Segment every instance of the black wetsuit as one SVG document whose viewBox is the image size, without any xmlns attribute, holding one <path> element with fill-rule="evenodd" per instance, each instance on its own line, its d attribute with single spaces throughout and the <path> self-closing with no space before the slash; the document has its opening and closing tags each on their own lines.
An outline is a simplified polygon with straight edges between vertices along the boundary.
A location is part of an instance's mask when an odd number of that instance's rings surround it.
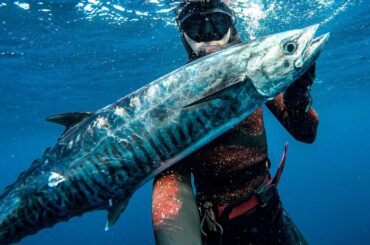
<svg viewBox="0 0 370 245">
<path fill-rule="evenodd" d="M 263 111 L 261 107 L 238 125 L 171 168 L 157 176 L 154 182 L 153 195 L 153 221 L 156 240 L 158 244 L 268 244 L 306 244 L 305 240 L 282 207 L 277 191 L 270 193 L 256 208 L 231 219 L 226 218 L 219 211 L 221 206 L 230 209 L 248 201 L 270 176 L 266 135 L 263 120 Z M 315 140 L 318 123 L 318 116 L 312 108 L 307 108 L 307 102 L 291 103 L 287 98 L 286 94 L 281 94 L 265 104 L 286 129 L 299 141 L 311 143 Z M 310 73 L 303 76 L 290 90 L 291 98 L 297 97 L 295 92 L 301 88 L 306 89 L 302 84 L 312 84 L 314 69 L 310 69 Z M 198 58 L 183 38 L 184 44 L 190 59 Z M 240 42 L 235 29 L 228 45 Z M 196 188 L 196 198 L 192 195 L 191 172 L 193 175 Z M 208 213 L 209 217 L 213 216 L 213 220 L 204 216 Z M 211 208 L 204 208 L 211 203 Z M 201 233 L 200 226 L 206 235 Z M 211 231 L 213 226 L 216 232 Z"/>
</svg>

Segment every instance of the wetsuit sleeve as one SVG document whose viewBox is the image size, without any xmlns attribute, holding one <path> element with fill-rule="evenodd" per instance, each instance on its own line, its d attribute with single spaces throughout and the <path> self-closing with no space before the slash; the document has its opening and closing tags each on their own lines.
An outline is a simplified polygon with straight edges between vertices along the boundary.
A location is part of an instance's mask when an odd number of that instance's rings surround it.
<svg viewBox="0 0 370 245">
<path fill-rule="evenodd" d="M 304 107 L 300 108 L 288 108 L 284 103 L 283 94 L 281 93 L 271 101 L 267 102 L 266 105 L 275 116 L 293 137 L 298 140 L 307 143 L 313 143 L 315 139 L 319 121 L 318 115 L 312 107 L 306 112 Z"/>
<path fill-rule="evenodd" d="M 200 223 L 199 216 L 192 188 L 190 171 L 177 166 L 176 166 L 162 173 L 155 178 L 154 182 L 152 198 L 152 215 L 156 245 L 164 245 L 201 244 Z"/>
</svg>

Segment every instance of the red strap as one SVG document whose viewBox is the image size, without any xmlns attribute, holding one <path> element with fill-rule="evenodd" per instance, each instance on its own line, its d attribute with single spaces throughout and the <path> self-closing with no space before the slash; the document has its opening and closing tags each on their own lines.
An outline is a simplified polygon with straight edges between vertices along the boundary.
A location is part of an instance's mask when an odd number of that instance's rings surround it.
<svg viewBox="0 0 370 245">
<path fill-rule="evenodd" d="M 217 208 L 218 217 L 220 217 L 222 214 L 224 210 L 227 206 L 225 205 L 223 206 L 221 206 Z"/>
<path fill-rule="evenodd" d="M 245 202 L 236 207 L 233 208 L 230 213 L 228 217 L 229 221 L 230 220 L 239 216 L 251 210 L 259 205 L 259 200 L 257 196 L 253 195 L 252 197 Z M 280 178 L 284 169 L 287 155 L 288 146 L 288 142 L 286 142 L 285 145 L 283 154 L 278 167 L 277 172 L 274 178 L 272 178 L 269 182 L 265 187 L 265 188 L 271 185 L 271 184 L 275 184 L 276 186 L 279 184 Z M 217 212 L 218 210 L 218 215 L 221 216 L 224 210 L 227 206 L 220 206 L 222 207 L 218 207 Z"/>
<path fill-rule="evenodd" d="M 233 209 L 230 213 L 228 217 L 229 219 L 230 220 L 239 216 L 249 211 L 258 206 L 259 202 L 259 200 L 256 195 L 253 195 L 248 201 L 234 208 Z"/>
<path fill-rule="evenodd" d="M 267 185 L 268 186 L 272 184 L 278 185 L 280 181 L 280 178 L 284 169 L 287 155 L 288 147 L 288 142 L 286 142 L 285 145 L 282 157 L 279 164 L 277 171 L 274 177 Z"/>
<path fill-rule="evenodd" d="M 233 208 L 228 217 L 229 221 L 230 220 L 239 216 L 249 211 L 258 206 L 259 202 L 259 201 L 256 195 L 254 195 L 247 201 L 238 206 Z M 226 207 L 227 206 L 222 206 L 218 208 L 218 213 L 220 217 L 221 215 Z"/>
</svg>

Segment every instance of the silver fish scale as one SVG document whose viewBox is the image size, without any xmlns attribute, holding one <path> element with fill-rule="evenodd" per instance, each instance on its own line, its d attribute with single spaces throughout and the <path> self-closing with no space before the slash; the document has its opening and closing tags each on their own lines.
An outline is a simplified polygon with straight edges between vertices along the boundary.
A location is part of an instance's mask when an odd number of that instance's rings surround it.
<svg viewBox="0 0 370 245">
<path fill-rule="evenodd" d="M 20 175 L 15 183 L 9 186 L 0 197 L 0 244 L 14 243 L 26 236 L 37 232 L 41 229 L 86 212 L 99 209 L 108 209 L 113 223 L 134 191 L 155 175 L 190 154 L 240 122 L 267 100 L 277 95 L 298 77 L 318 56 L 327 37 L 312 41 L 317 25 L 303 29 L 282 33 L 259 39 L 247 44 L 240 44 L 198 60 L 176 70 L 162 77 L 129 95 L 87 117 L 67 130 L 58 140 L 55 146 L 45 151 L 44 155 L 33 163 L 29 170 Z M 301 68 L 297 70 L 290 66 L 281 71 L 281 64 L 286 59 L 290 59 L 290 64 L 294 64 L 293 55 L 285 58 L 280 50 L 283 41 L 288 40 L 293 37 L 297 43 L 301 41 L 304 48 L 299 52 L 312 52 L 311 57 L 304 53 L 297 54 L 296 59 Z M 278 78 L 274 77 L 274 73 L 278 73 Z"/>
</svg>

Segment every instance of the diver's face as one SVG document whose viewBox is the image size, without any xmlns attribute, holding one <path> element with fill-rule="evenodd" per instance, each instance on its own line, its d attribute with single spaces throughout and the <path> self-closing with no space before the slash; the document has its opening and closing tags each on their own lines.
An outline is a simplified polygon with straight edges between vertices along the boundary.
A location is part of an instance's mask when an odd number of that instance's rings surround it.
<svg viewBox="0 0 370 245">
<path fill-rule="evenodd" d="M 230 39 L 231 35 L 232 20 L 231 17 L 223 13 L 210 13 L 208 14 L 197 14 L 187 18 L 181 26 L 185 40 L 189 45 L 194 53 L 199 57 L 218 51 L 226 47 Z"/>
<path fill-rule="evenodd" d="M 186 41 L 189 45 L 194 53 L 199 57 L 210 54 L 211 53 L 216 52 L 226 47 L 230 39 L 231 33 L 231 29 L 229 29 L 227 33 L 219 40 L 215 40 L 206 42 L 197 42 L 192 39 L 184 32 L 184 37 Z"/>
</svg>

